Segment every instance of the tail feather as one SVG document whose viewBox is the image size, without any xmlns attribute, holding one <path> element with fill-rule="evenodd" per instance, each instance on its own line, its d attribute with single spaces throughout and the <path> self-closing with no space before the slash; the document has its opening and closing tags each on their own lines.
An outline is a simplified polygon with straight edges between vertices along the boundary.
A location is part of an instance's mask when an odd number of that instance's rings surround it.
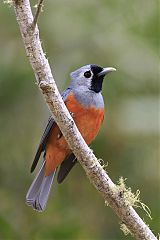
<svg viewBox="0 0 160 240">
<path fill-rule="evenodd" d="M 38 211 L 42 211 L 45 209 L 48 199 L 52 183 L 54 178 L 55 172 L 55 171 L 48 176 L 45 176 L 44 173 L 44 167 L 45 163 L 44 162 L 40 170 L 35 178 L 28 191 L 26 197 L 26 201 L 27 205 L 34 207 L 32 208 Z"/>
</svg>

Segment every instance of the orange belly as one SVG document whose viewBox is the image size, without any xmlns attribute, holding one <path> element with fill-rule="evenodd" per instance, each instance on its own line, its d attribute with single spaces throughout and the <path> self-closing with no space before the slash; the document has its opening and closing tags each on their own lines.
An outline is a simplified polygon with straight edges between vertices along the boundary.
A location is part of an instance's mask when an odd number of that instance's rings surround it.
<svg viewBox="0 0 160 240">
<path fill-rule="evenodd" d="M 85 108 L 80 105 L 82 104 L 77 103 L 77 102 L 73 95 L 71 94 L 68 98 L 66 102 L 66 105 L 69 111 L 69 112 L 73 113 L 73 118 L 80 132 L 87 144 L 90 144 L 92 141 L 96 136 L 99 130 L 103 120 L 104 116 L 104 109 L 97 109 L 93 106 L 89 108 Z"/>
<path fill-rule="evenodd" d="M 90 144 L 96 136 L 99 130 L 103 120 L 104 116 L 104 109 L 96 109 L 94 106 L 89 108 L 85 108 L 80 105 L 76 100 L 73 95 L 74 94 L 70 94 L 65 102 L 65 103 L 68 109 L 73 115 L 73 120 L 74 118 L 75 123 L 84 139 L 87 144 Z M 67 155 L 71 153 L 71 151 L 68 146 L 68 145 L 63 136 L 59 137 L 61 133 L 57 125 L 55 124 L 52 129 L 47 142 L 46 147 L 46 154 L 45 161 L 46 159 L 45 171 L 45 175 L 48 175 L 55 170 L 56 167 L 64 160 Z"/>
</svg>

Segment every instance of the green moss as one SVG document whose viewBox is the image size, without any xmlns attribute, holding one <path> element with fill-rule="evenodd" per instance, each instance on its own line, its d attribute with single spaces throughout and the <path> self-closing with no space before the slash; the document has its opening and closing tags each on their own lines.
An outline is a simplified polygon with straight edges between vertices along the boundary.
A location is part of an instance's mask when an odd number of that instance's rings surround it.
<svg viewBox="0 0 160 240">
<path fill-rule="evenodd" d="M 5 0 L 3 1 L 6 5 L 7 4 L 10 6 L 12 6 L 13 2 L 12 0 Z"/>
<path fill-rule="evenodd" d="M 125 183 L 126 179 L 125 179 L 122 177 L 120 177 L 118 183 L 117 187 L 118 185 L 119 194 L 124 198 L 126 205 L 127 206 L 138 207 L 144 210 L 147 216 L 151 219 L 152 219 L 151 215 L 151 211 L 147 205 L 143 203 L 140 199 L 140 190 L 137 190 L 136 193 L 133 193 L 130 187 L 127 187 Z"/>
<path fill-rule="evenodd" d="M 108 162 L 105 163 L 103 159 L 98 159 L 98 161 L 104 170 L 106 170 L 106 169 L 108 166 Z"/>
<path fill-rule="evenodd" d="M 125 224 L 123 223 L 121 223 L 120 226 L 120 228 L 126 237 L 129 233 L 130 234 L 132 235 L 132 234 Z"/>
</svg>

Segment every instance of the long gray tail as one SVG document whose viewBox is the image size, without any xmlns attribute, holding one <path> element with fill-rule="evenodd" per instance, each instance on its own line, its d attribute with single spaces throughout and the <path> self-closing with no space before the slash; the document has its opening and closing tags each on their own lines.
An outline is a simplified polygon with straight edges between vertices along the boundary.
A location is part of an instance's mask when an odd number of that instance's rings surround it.
<svg viewBox="0 0 160 240">
<path fill-rule="evenodd" d="M 27 205 L 32 206 L 33 209 L 38 211 L 40 212 L 44 210 L 46 206 L 48 199 L 51 187 L 55 173 L 55 171 L 48 176 L 45 176 L 44 173 L 44 167 L 45 163 L 44 162 L 40 170 L 35 178 L 28 191 L 26 197 L 26 201 Z"/>
</svg>

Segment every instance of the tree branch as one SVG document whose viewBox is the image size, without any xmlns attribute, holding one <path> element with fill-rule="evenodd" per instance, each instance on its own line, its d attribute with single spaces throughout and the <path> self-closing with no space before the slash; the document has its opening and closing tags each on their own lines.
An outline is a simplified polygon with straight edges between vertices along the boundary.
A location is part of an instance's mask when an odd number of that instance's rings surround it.
<svg viewBox="0 0 160 240">
<path fill-rule="evenodd" d="M 39 0 L 38 4 L 36 6 L 37 9 L 36 10 L 35 16 L 33 20 L 32 26 L 33 30 L 34 30 L 38 20 L 39 15 L 42 10 L 43 4 L 43 0 Z"/>
<path fill-rule="evenodd" d="M 53 78 L 49 64 L 42 49 L 41 44 L 39 37 L 39 31 L 36 24 L 34 32 L 32 26 L 33 20 L 33 16 L 31 11 L 30 4 L 29 0 L 14 0 L 13 4 L 20 29 L 26 52 L 28 58 L 32 67 L 37 81 L 45 99 L 48 106 L 54 118 L 61 130 L 70 147 L 74 153 L 80 163 L 84 169 L 91 182 L 119 217 L 123 223 L 125 223 L 130 232 L 134 235 L 136 239 L 147 240 L 155 240 L 156 238 L 149 228 L 142 220 L 135 211 L 126 201 L 123 193 L 118 186 L 114 184 L 96 158 L 92 151 L 87 145 L 78 130 L 62 99 L 59 93 L 55 82 Z"/>
</svg>

